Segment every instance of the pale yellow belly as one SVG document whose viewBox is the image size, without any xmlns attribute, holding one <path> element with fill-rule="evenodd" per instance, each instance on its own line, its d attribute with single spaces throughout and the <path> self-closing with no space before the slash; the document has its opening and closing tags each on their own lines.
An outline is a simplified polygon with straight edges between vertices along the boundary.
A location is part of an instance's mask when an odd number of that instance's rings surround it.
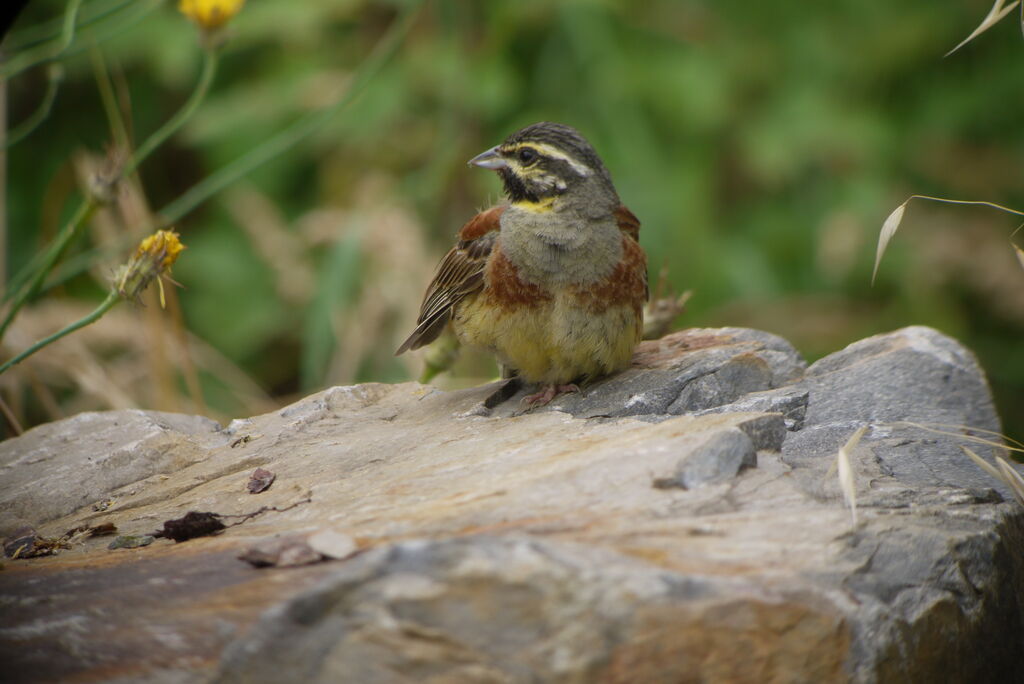
<svg viewBox="0 0 1024 684">
<path fill-rule="evenodd" d="M 526 381 L 563 384 L 571 382 L 581 376 L 598 377 L 627 367 L 642 329 L 642 322 L 631 306 L 616 306 L 597 314 L 575 308 L 574 300 L 564 295 L 556 295 L 552 300 L 533 307 L 523 307 L 513 310 L 489 306 L 484 293 L 465 298 L 458 306 L 452 321 L 455 332 L 463 344 L 489 349 L 506 366 L 517 370 Z"/>
</svg>

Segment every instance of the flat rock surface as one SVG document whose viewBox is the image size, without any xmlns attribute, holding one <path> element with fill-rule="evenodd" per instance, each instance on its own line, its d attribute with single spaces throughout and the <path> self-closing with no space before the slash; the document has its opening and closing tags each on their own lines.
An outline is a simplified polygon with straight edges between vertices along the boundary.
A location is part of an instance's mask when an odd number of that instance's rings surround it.
<svg viewBox="0 0 1024 684">
<path fill-rule="evenodd" d="M 0 656 L 6 681 L 301 682 L 415 682 L 905 681 L 1006 679 L 1023 664 L 1018 646 L 1024 602 L 1024 516 L 1005 488 L 982 473 L 960 450 L 965 427 L 1000 429 L 984 377 L 970 352 L 933 330 L 917 327 L 863 340 L 808 367 L 787 342 L 767 333 L 742 329 L 690 330 L 640 345 L 631 369 L 535 411 L 523 412 L 517 396 L 489 411 L 481 405 L 499 384 L 448 393 L 412 383 L 329 388 L 276 412 L 219 426 L 202 418 L 135 411 L 80 414 L 0 444 L 0 534 L 7 538 L 26 526 L 51 539 L 77 527 L 110 523 L 123 535 L 146 535 L 191 511 L 218 513 L 227 530 L 178 543 L 162 538 L 143 548 L 108 550 L 112 537 L 77 536 L 55 556 L 6 560 L 0 576 Z M 864 423 L 871 427 L 852 455 L 860 520 L 854 525 L 830 469 L 839 446 Z M 296 548 L 316 532 L 323 562 L 293 567 L 257 567 L 236 558 L 250 549 Z M 247 484 L 257 467 L 277 475 L 265 492 L 250 495 Z"/>
</svg>

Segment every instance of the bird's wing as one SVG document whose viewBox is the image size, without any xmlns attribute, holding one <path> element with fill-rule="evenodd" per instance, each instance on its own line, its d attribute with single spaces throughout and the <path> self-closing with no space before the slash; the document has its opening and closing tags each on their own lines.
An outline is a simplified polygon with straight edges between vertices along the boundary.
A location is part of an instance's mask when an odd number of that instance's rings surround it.
<svg viewBox="0 0 1024 684">
<path fill-rule="evenodd" d="M 626 206 L 620 204 L 613 212 L 618 224 L 619 229 L 639 244 L 640 221 Z M 645 301 L 649 300 L 650 295 L 646 267 L 643 271 L 643 279 L 645 295 L 644 297 Z"/>
<path fill-rule="evenodd" d="M 626 206 L 621 204 L 612 212 L 615 218 L 621 231 L 639 242 L 640 221 Z"/>
<path fill-rule="evenodd" d="M 432 280 L 428 286 L 421 306 L 416 329 L 397 350 L 396 355 L 421 347 L 433 341 L 439 336 L 450 319 L 453 307 L 465 297 L 483 288 L 485 266 L 500 229 L 500 217 L 505 207 L 499 206 L 480 213 L 464 225 L 458 234 L 459 241 L 445 256 L 440 263 Z"/>
</svg>

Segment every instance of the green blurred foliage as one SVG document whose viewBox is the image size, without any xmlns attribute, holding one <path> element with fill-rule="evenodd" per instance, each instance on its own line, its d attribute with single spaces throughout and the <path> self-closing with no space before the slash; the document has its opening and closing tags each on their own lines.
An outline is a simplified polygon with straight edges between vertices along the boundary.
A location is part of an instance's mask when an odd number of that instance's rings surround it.
<svg viewBox="0 0 1024 684">
<path fill-rule="evenodd" d="M 655 271 L 665 263 L 673 289 L 694 289 L 682 326 L 750 325 L 783 334 L 812 360 L 861 337 L 911 324 L 934 325 L 976 349 L 993 383 L 1008 432 L 1020 438 L 1024 430 L 1023 275 L 1008 243 L 1014 219 L 987 209 L 912 202 L 873 287 L 869 282 L 876 236 L 884 218 L 911 193 L 993 201 L 1024 209 L 1019 87 L 1024 80 L 1024 42 L 1013 15 L 949 58 L 942 57 L 986 15 L 990 0 L 842 0 L 834 3 L 647 0 L 474 2 L 439 0 L 427 3 L 402 48 L 361 97 L 315 136 L 248 176 L 243 186 L 270 201 L 280 232 L 299 243 L 295 275 L 313 283 L 305 296 L 283 301 L 281 283 L 290 277 L 260 243 L 259 228 L 219 195 L 177 225 L 188 248 L 175 270 L 188 330 L 220 350 L 281 401 L 331 383 L 415 378 L 417 361 L 394 360 L 390 353 L 413 324 L 419 294 L 433 265 L 463 221 L 500 195 L 497 179 L 464 162 L 522 125 L 546 118 L 580 128 L 604 157 L 624 200 L 643 222 L 641 239 Z M 252 0 L 233 22 L 214 91 L 186 129 L 146 163 L 140 172 L 150 204 L 157 208 L 301 115 L 335 100 L 403 5 L 396 1 L 315 0 L 299 3 Z M 78 147 L 101 150 L 109 137 L 86 48 L 92 28 L 83 32 L 66 62 L 67 76 L 53 113 L 38 132 L 9 151 L 7 272 L 25 262 L 58 228 L 59 209 L 73 200 L 69 155 Z M 136 140 L 161 125 L 188 96 L 199 66 L 196 31 L 166 2 L 121 25 L 100 47 L 126 90 Z M 37 67 L 8 82 L 10 123 L 29 116 L 45 89 L 45 70 Z M 16 26 L 9 43 L 63 12 L 63 2 L 36 0 Z M 97 296 L 85 272 L 52 296 Z M 206 398 L 221 415 L 241 411 L 222 387 Z M 474 381 L 492 372 L 478 360 L 459 365 Z M 387 208 L 403 210 L 413 229 L 398 220 L 376 225 Z M 116 0 L 90 0 L 85 14 L 119 6 Z M 96 257 L 114 265 L 121 253 L 111 249 Z"/>
</svg>

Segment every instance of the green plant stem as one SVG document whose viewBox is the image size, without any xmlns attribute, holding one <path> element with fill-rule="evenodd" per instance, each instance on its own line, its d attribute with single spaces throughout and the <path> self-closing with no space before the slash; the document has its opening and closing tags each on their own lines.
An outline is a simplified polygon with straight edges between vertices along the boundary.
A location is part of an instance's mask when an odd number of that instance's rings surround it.
<svg viewBox="0 0 1024 684">
<path fill-rule="evenodd" d="M 167 4 L 164 0 L 134 0 L 124 12 L 119 12 L 108 21 L 100 22 L 88 36 L 88 41 L 77 41 L 60 56 L 64 57 L 71 57 L 86 51 L 92 47 L 124 34 L 154 11 Z"/>
<path fill-rule="evenodd" d="M 53 65 L 50 70 L 47 89 L 41 104 L 32 114 L 19 124 L 8 131 L 3 141 L 3 147 L 8 148 L 19 142 L 33 132 L 50 114 L 63 75 L 59 65 Z"/>
<path fill-rule="evenodd" d="M 217 69 L 218 59 L 218 53 L 216 49 L 211 47 L 204 47 L 202 70 L 197 84 L 190 97 L 174 116 L 144 141 L 136 150 L 131 159 L 125 166 L 121 173 L 120 178 L 126 177 L 132 174 L 151 152 L 163 143 L 174 133 L 192 116 L 206 96 L 213 81 Z"/>
<path fill-rule="evenodd" d="M 27 51 L 18 55 L 0 67 L 0 78 L 5 79 L 37 64 L 55 59 L 61 55 L 73 42 L 78 14 L 83 0 L 69 0 L 65 13 L 60 38 L 56 46 L 45 45 L 37 50 Z"/>
<path fill-rule="evenodd" d="M 47 252 L 38 268 L 26 285 L 15 297 L 3 321 L 0 325 L 0 340 L 2 340 L 12 321 L 24 304 L 36 294 L 40 288 L 47 275 L 70 243 L 80 225 L 88 221 L 96 209 L 98 205 L 95 199 L 89 197 L 80 204 L 73 217 L 65 226 Z"/>
<path fill-rule="evenodd" d="M 93 312 L 59 331 L 37 342 L 20 354 L 0 366 L 0 375 L 7 370 L 38 351 L 44 347 L 69 334 L 96 321 L 120 301 L 118 294 L 112 291 L 107 297 Z"/>
<path fill-rule="evenodd" d="M 409 3 L 358 70 L 351 85 L 335 102 L 322 109 L 306 114 L 253 149 L 203 179 L 158 212 L 165 226 L 176 222 L 210 197 L 246 175 L 259 166 L 285 152 L 324 126 L 357 97 L 380 70 L 393 56 L 411 27 L 423 2 L 419 1 Z"/>
<path fill-rule="evenodd" d="M 81 225 L 88 221 L 99 205 L 98 199 L 90 194 L 81 204 L 73 217 L 58 236 L 35 271 L 28 283 L 15 297 L 0 327 L 0 340 L 2 340 L 12 321 L 24 304 L 38 293 L 45 279 L 68 246 Z M 179 111 L 160 128 L 147 138 L 121 171 L 115 182 L 134 172 L 142 161 L 155 149 L 183 125 L 186 120 L 195 112 L 207 93 L 214 77 L 218 61 L 216 49 L 204 49 L 204 60 L 201 74 L 193 93 Z"/>
<path fill-rule="evenodd" d="M 34 26 L 23 28 L 9 34 L 5 45 L 10 53 L 17 53 L 60 38 L 64 28 L 64 18 L 60 17 L 40 23 Z M 115 3 L 110 3 L 102 9 L 97 10 L 93 9 L 98 3 L 92 3 L 82 11 L 83 18 L 76 23 L 79 30 L 89 27 L 120 11 L 134 4 L 138 0 L 121 0 Z"/>
<path fill-rule="evenodd" d="M 121 115 L 114 89 L 102 52 L 99 47 L 94 46 L 90 51 L 90 59 L 92 63 L 95 78 L 101 101 L 111 128 L 111 135 L 115 145 L 128 149 L 130 145 L 130 138 Z"/>
<path fill-rule="evenodd" d="M 395 53 L 410 28 L 422 5 L 422 1 L 409 3 L 371 54 L 361 66 L 351 85 L 335 103 L 323 109 L 306 115 L 259 146 L 198 183 L 159 212 L 166 225 L 175 222 L 210 197 L 264 163 L 284 152 L 326 124 L 358 95 Z M 35 294 L 81 223 L 86 222 L 96 208 L 96 201 L 87 199 L 50 249 L 26 288 L 19 293 L 0 327 L 0 341 L 18 310 Z M 150 141 L 161 141 L 173 133 L 173 129 L 165 125 L 139 148 L 147 154 L 156 145 L 149 145 Z M 180 126 L 188 116 L 181 116 L 182 112 L 192 112 L 202 98 L 192 97 L 172 120 Z M 197 90 L 201 87 L 209 69 L 211 81 L 216 67 L 216 54 L 208 54 Z M 142 157 L 137 154 L 126 170 L 135 168 Z"/>
<path fill-rule="evenodd" d="M 87 270 L 99 262 L 112 260 L 130 248 L 138 240 L 131 234 L 121 234 L 110 241 L 102 247 L 93 247 L 85 249 L 70 257 L 54 268 L 38 293 L 41 296 L 53 289 L 59 287 Z"/>
</svg>

